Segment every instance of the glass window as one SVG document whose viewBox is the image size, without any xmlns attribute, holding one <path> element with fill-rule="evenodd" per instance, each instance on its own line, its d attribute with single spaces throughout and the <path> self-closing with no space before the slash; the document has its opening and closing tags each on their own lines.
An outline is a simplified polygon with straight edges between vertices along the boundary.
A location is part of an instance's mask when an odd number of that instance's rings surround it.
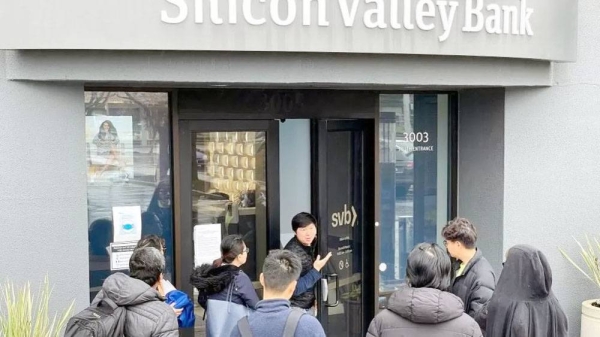
<svg viewBox="0 0 600 337">
<path fill-rule="evenodd" d="M 448 95 L 424 94 L 419 95 L 405 94 L 380 94 L 380 127 L 379 145 L 380 157 L 379 168 L 381 177 L 380 252 L 380 278 L 379 291 L 382 296 L 388 295 L 405 282 L 407 256 L 416 244 L 423 242 L 441 242 L 440 231 L 448 219 L 448 198 L 449 112 Z"/>
<path fill-rule="evenodd" d="M 171 170 L 169 105 L 167 93 L 87 91 L 85 96 L 87 163 L 90 278 L 90 300 L 96 295 L 105 279 L 114 272 L 127 272 L 129 256 L 132 246 L 141 235 L 154 234 L 161 236 L 165 241 L 165 253 L 167 268 L 165 277 L 170 279 L 173 271 L 173 227 Z"/>
<path fill-rule="evenodd" d="M 194 265 L 199 266 L 205 263 L 211 263 L 221 255 L 218 251 L 206 249 L 210 240 L 217 246 L 223 237 L 230 235 L 240 235 L 248 249 L 247 258 L 241 268 L 254 283 L 255 288 L 260 288 L 259 277 L 261 268 L 267 252 L 267 206 L 266 183 L 266 132 L 259 131 L 225 132 L 205 132 L 195 131 L 191 133 L 192 151 L 192 223 L 194 230 Z M 195 336 L 205 336 L 206 325 L 203 319 L 196 319 Z M 204 310 L 194 300 L 196 317 L 204 317 Z M 193 298 L 198 298 L 198 291 L 194 288 Z M 207 231 L 214 235 L 207 236 Z"/>
</svg>

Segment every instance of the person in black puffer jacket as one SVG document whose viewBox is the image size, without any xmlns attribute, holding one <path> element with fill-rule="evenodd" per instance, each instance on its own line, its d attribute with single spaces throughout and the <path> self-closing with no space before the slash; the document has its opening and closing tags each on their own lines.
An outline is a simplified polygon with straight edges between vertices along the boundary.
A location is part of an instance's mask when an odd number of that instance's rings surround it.
<svg viewBox="0 0 600 337">
<path fill-rule="evenodd" d="M 446 247 L 450 255 L 458 261 L 453 266 L 453 272 L 452 293 L 458 296 L 463 301 L 465 312 L 476 320 L 479 324 L 485 337 L 485 324 L 487 312 L 486 307 L 493 295 L 496 283 L 496 276 L 493 269 L 488 261 L 483 256 L 481 251 L 476 247 L 477 233 L 473 224 L 468 220 L 464 218 L 458 218 L 451 221 L 443 228 L 442 233 Z"/>
<path fill-rule="evenodd" d="M 208 299 L 216 300 L 227 301 L 229 286 L 234 282 L 232 297 L 232 302 L 254 309 L 259 300 L 255 290 L 250 279 L 239 267 L 246 262 L 248 251 L 240 235 L 231 235 L 224 238 L 221 244 L 222 258 L 215 261 L 212 265 L 208 264 L 204 264 L 194 270 L 190 278 L 190 283 L 199 291 L 198 302 L 205 310 Z"/>
<path fill-rule="evenodd" d="M 321 277 L 320 271 L 327 262 L 331 256 L 330 252 L 323 260 L 316 253 L 316 236 L 317 230 L 315 217 L 308 213 L 303 212 L 296 215 L 292 220 L 292 228 L 296 235 L 286 244 L 285 249 L 295 253 L 300 259 L 302 263 L 302 270 L 294 293 L 290 301 L 292 306 L 300 308 L 314 315 L 315 295 L 314 290 L 315 286 Z"/>
</svg>

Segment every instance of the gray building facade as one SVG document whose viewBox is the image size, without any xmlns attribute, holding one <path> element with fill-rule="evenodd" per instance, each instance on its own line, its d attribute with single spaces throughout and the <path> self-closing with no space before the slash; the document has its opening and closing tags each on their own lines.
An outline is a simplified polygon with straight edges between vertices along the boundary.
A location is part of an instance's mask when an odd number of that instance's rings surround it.
<svg viewBox="0 0 600 337">
<path fill-rule="evenodd" d="M 163 231 L 169 235 L 170 274 L 178 287 L 195 295 L 186 281 L 202 249 L 194 227 L 221 219 L 202 220 L 205 205 L 194 193 L 207 192 L 198 177 L 216 167 L 233 178 L 210 181 L 215 186 L 236 182 L 237 164 L 215 166 L 212 155 L 219 143 L 218 132 L 254 131 L 255 151 L 234 157 L 263 160 L 253 168 L 252 179 L 240 178 L 257 199 L 267 193 L 266 208 L 254 203 L 253 223 L 254 273 L 264 254 L 292 237 L 288 217 L 305 209 L 317 215 L 326 236 L 348 240 L 348 246 L 320 240 L 321 248 L 340 253 L 333 261 L 340 283 L 337 295 L 342 302 L 362 285 L 358 309 L 350 306 L 325 306 L 320 318 L 329 331 L 340 330 L 343 336 L 360 336 L 386 293 L 402 282 L 405 253 L 421 240 L 441 242 L 439 230 L 452 216 L 468 217 L 478 226 L 479 245 L 499 275 L 506 250 L 518 243 L 535 245 L 548 256 L 554 273 L 554 290 L 569 317 L 571 336 L 578 336 L 581 302 L 600 295 L 558 252 L 559 246 L 575 254 L 574 237 L 597 233 L 600 214 L 596 203 L 599 154 L 594 145 L 600 129 L 600 48 L 596 42 L 600 4 L 592 0 L 564 1 L 456 1 L 453 25 L 449 23 L 454 2 L 406 1 L 357 2 L 358 19 L 347 25 L 354 1 L 346 1 L 348 13 L 340 7 L 343 1 L 313 2 L 307 17 L 301 1 L 272 1 L 244 13 L 244 2 L 238 2 L 238 24 L 221 8 L 212 14 L 212 1 L 204 1 L 204 22 L 197 22 L 191 1 L 168 1 L 118 9 L 116 1 L 94 14 L 90 2 L 67 1 L 73 21 L 64 23 L 65 8 L 46 9 L 50 14 L 34 22 L 31 16 L 43 2 L 30 0 L 31 12 L 10 8 L 0 16 L 0 135 L 0 185 L 3 189 L 0 206 L 4 214 L 0 248 L 4 260 L 2 277 L 39 284 L 47 274 L 54 287 L 54 306 L 60 308 L 74 300 L 77 311 L 87 306 L 100 277 L 93 266 L 106 262 L 91 256 L 96 232 L 91 231 L 97 213 L 115 214 L 95 205 L 98 200 L 124 198 L 106 207 L 140 205 L 143 212 L 161 181 L 168 181 L 172 205 Z M 150 106 L 144 116 L 165 114 L 165 134 L 146 136 L 148 120 L 131 119 L 134 170 L 121 185 L 101 184 L 90 177 L 90 116 L 124 117 L 141 96 L 118 96 L 92 112 L 91 96 L 109 93 L 163 93 L 168 101 L 162 108 Z M 334 130 L 361 133 L 360 158 L 336 156 L 335 146 L 345 146 Z M 245 213 L 241 210 L 227 212 L 225 233 L 240 233 Z M 138 158 L 147 141 L 161 154 L 149 164 Z M 365 185 L 349 182 L 348 196 L 337 198 L 336 181 L 365 180 Z M 481 31 L 474 31 L 479 3 L 485 19 L 497 13 L 499 21 L 485 20 Z M 283 97 L 276 109 L 264 108 L 252 99 Z M 138 205 L 127 197 L 132 185 L 145 197 Z M 179 23 L 164 21 L 181 14 L 182 3 L 188 4 L 188 15 Z M 436 142 L 430 154 L 420 133 L 426 133 Z M 248 17 L 268 20 L 254 32 Z M 352 314 L 363 316 L 360 327 L 345 322 Z M 400 172 L 414 171 L 408 184 L 399 183 Z M 336 168 L 345 161 L 357 167 L 350 173 Z M 402 10 L 408 13 L 415 30 L 407 29 Z M 393 4 L 400 7 L 395 22 L 390 13 Z M 334 124 L 342 120 L 360 121 L 360 125 Z M 343 221 L 354 205 L 358 215 Z M 410 168 L 398 159 L 409 155 Z M 388 196 L 387 180 L 396 188 Z M 526 23 L 530 7 L 531 34 Z M 293 21 L 291 6 L 298 6 Z M 294 97 L 284 112 L 287 97 Z M 267 154 L 260 152 L 259 137 Z M 415 139 L 403 142 L 401 134 Z M 124 145 L 122 157 L 131 149 Z M 338 223 L 331 216 L 339 212 Z"/>
</svg>

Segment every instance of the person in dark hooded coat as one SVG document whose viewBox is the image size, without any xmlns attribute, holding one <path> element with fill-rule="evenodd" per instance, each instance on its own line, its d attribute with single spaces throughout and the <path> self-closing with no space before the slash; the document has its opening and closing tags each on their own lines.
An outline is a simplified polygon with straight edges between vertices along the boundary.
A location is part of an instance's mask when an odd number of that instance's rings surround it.
<svg viewBox="0 0 600 337">
<path fill-rule="evenodd" d="M 422 243 L 416 246 L 409 255 L 407 267 L 407 285 L 402 287 L 392 295 L 388 302 L 387 309 L 379 313 L 370 324 L 366 337 L 393 337 L 397 336 L 410 337 L 419 337 L 423 336 L 432 337 L 481 337 L 482 333 L 476 321 L 464 312 L 463 303 L 460 298 L 448 291 L 451 285 L 451 263 L 450 258 L 441 247 L 434 243 Z"/>
<path fill-rule="evenodd" d="M 487 318 L 486 337 L 563 337 L 568 335 L 568 322 L 565 314 L 551 289 L 552 285 L 552 274 L 550 266 L 544 254 L 535 248 L 527 245 L 518 245 L 513 247 L 508 251 L 505 263 L 493 296 L 487 307 Z"/>
</svg>

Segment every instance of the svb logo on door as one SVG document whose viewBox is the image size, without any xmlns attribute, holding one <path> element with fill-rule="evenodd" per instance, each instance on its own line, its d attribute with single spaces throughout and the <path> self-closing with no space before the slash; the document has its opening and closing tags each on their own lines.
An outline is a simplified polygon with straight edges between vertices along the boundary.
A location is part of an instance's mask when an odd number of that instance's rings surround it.
<svg viewBox="0 0 600 337">
<path fill-rule="evenodd" d="M 346 225 L 350 225 L 353 227 L 355 226 L 357 218 L 357 214 L 353 205 L 348 210 L 348 205 L 344 203 L 344 210 L 339 212 L 334 212 L 331 217 L 332 223 L 332 227 L 336 227 Z"/>
</svg>

